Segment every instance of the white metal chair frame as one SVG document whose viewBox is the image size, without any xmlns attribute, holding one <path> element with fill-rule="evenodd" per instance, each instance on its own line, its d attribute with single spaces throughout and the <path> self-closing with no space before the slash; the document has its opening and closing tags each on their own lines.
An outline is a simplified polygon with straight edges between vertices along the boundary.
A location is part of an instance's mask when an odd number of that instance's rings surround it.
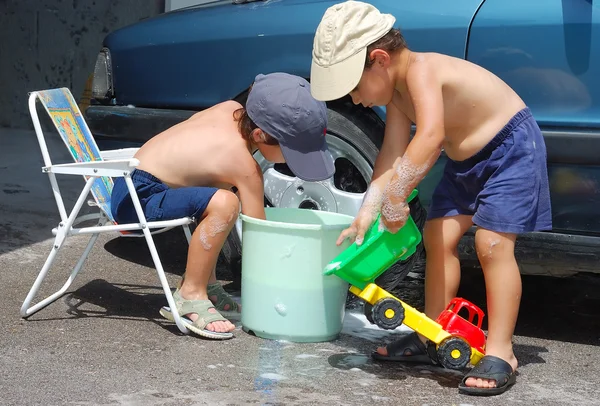
<svg viewBox="0 0 600 406">
<path fill-rule="evenodd" d="M 138 160 L 132 157 L 138 148 L 131 148 L 101 152 L 100 160 L 62 164 L 52 164 L 36 109 L 36 102 L 40 97 L 45 91 L 31 92 L 29 98 L 29 109 L 44 162 L 43 172 L 48 174 L 52 189 L 58 208 L 61 220 L 57 228 L 52 229 L 55 239 L 52 249 L 20 309 L 21 317 L 26 318 L 58 299 L 66 292 L 83 266 L 100 233 L 141 230 L 149 248 L 163 290 L 170 308 L 177 309 L 159 256 L 156 249 L 152 235 L 169 230 L 175 227 L 182 226 L 189 244 L 191 237 L 189 224 L 196 221 L 190 217 L 164 221 L 147 222 L 130 175 L 139 164 Z M 98 204 L 99 212 L 77 217 L 92 188 L 94 181 L 100 177 L 124 177 L 140 223 L 117 224 L 111 220 L 111 214 L 105 213 Z M 84 251 L 64 285 L 58 291 L 30 307 L 30 305 L 67 237 L 91 233 L 91 237 Z M 89 177 L 70 214 L 67 214 L 60 190 L 56 180 L 56 174 L 77 175 Z M 180 316 L 174 311 L 173 316 L 180 331 L 185 334 L 190 332 L 183 324 Z M 75 228 L 79 223 L 98 219 L 98 226 Z M 81 114 L 75 104 L 71 103 L 71 110 L 77 109 L 77 113 Z M 142 237 L 142 235 L 126 235 L 126 237 Z M 62 89 L 71 97 L 69 89 Z M 85 131 L 89 131 L 84 119 Z M 92 142 L 96 142 L 90 137 Z"/>
</svg>

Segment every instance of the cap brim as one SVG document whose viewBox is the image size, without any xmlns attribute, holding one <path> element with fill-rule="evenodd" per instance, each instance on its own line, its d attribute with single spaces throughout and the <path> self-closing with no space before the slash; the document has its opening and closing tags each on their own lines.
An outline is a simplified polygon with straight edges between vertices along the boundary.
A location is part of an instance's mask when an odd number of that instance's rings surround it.
<svg viewBox="0 0 600 406">
<path fill-rule="evenodd" d="M 335 100 L 345 96 L 351 92 L 358 84 L 361 78 L 364 69 L 366 54 L 366 47 L 362 50 L 343 61 L 337 64 L 327 67 L 323 67 L 319 65 L 313 60 L 311 66 L 311 93 L 314 98 L 321 101 L 326 101 Z"/>
<path fill-rule="evenodd" d="M 312 182 L 325 180 L 330 178 L 334 175 L 335 169 L 334 161 L 332 156 L 328 149 L 326 141 L 319 150 L 307 152 L 301 152 L 290 148 L 284 145 L 280 145 L 283 155 L 290 170 L 299 178 L 303 180 Z"/>
</svg>

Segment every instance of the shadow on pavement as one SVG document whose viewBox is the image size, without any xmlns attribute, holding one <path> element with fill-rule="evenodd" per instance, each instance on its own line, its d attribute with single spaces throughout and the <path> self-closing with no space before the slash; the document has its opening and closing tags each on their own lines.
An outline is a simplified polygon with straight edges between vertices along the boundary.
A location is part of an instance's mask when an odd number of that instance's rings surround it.
<svg viewBox="0 0 600 406">
<path fill-rule="evenodd" d="M 153 239 L 165 273 L 169 273 L 177 275 L 182 275 L 186 266 L 188 245 L 182 228 L 179 227 L 163 233 L 154 235 Z M 145 238 L 141 237 L 117 237 L 110 240 L 104 245 L 104 249 L 111 254 L 124 260 L 154 269 L 155 266 L 149 251 Z"/>
<path fill-rule="evenodd" d="M 409 363 L 377 361 L 372 359 L 370 355 L 366 354 L 355 354 L 341 353 L 332 355 L 328 358 L 328 362 L 332 367 L 343 370 L 348 370 L 359 369 L 363 371 L 374 375 L 378 378 L 399 381 L 405 380 L 408 376 L 436 381 L 440 386 L 450 388 L 457 388 L 467 370 L 463 371 L 450 370 L 439 366 Z M 519 368 L 529 364 L 546 363 L 538 354 L 548 352 L 547 348 L 536 346 L 515 344 L 514 349 L 515 353 L 519 361 Z"/>
<path fill-rule="evenodd" d="M 420 378 L 425 378 L 437 381 L 440 386 L 451 388 L 457 387 L 461 380 L 463 375 L 460 371 L 455 371 L 434 366 L 393 362 L 378 362 L 371 359 L 370 355 L 341 353 L 332 355 L 328 357 L 328 362 L 332 367 L 343 370 L 359 369 L 363 371 L 374 375 L 378 378 L 399 381 L 403 381 L 409 376 Z"/>
<path fill-rule="evenodd" d="M 101 279 L 96 279 L 59 299 L 68 307 L 65 317 L 41 317 L 34 315 L 29 322 L 43 322 L 55 320 L 62 320 L 88 318 L 113 318 L 131 321 L 150 321 L 175 334 L 182 335 L 176 325 L 160 316 L 159 309 L 166 304 L 166 299 L 159 286 L 123 284 L 111 283 Z M 147 293 L 154 290 L 159 293 Z"/>
<path fill-rule="evenodd" d="M 167 302 L 158 284 L 156 286 L 123 284 L 110 283 L 102 279 L 95 279 L 76 290 L 66 294 L 60 300 L 68 307 L 65 317 L 49 318 L 39 317 L 41 312 L 31 318 L 32 322 L 62 319 L 93 317 L 109 318 L 113 317 L 131 320 L 162 320 L 157 310 Z M 147 293 L 151 290 L 155 290 L 159 293 Z"/>
<path fill-rule="evenodd" d="M 188 244 L 181 226 L 163 233 L 154 235 L 153 238 L 165 272 L 176 275 L 182 275 L 186 267 L 188 247 Z M 104 246 L 105 250 L 118 258 L 150 268 L 155 269 L 146 241 L 143 237 L 117 237 L 107 242 Z M 231 282 L 232 278 L 231 273 L 222 261 L 222 255 L 220 255 L 217 265 L 217 279 Z M 232 283 L 226 284 L 226 290 L 232 292 L 237 292 L 240 287 Z"/>
</svg>

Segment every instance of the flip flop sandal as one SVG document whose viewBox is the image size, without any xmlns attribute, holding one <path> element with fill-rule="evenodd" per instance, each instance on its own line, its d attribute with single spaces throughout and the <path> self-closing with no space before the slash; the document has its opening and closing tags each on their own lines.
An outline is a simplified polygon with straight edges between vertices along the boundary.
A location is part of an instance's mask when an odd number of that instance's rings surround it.
<svg viewBox="0 0 600 406">
<path fill-rule="evenodd" d="M 393 342 L 386 347 L 388 352 L 387 356 L 380 354 L 376 351 L 372 353 L 372 357 L 377 360 L 388 361 L 411 362 L 435 365 L 428 353 L 425 344 L 422 343 L 415 331 Z"/>
<path fill-rule="evenodd" d="M 212 313 L 208 311 L 212 308 L 215 308 L 210 300 L 185 300 L 180 296 L 177 290 L 173 295 L 177 310 L 182 319 L 183 325 L 191 331 L 200 336 L 212 339 L 229 339 L 233 337 L 232 332 L 216 332 L 206 329 L 207 324 L 217 321 L 229 321 L 218 312 Z M 160 309 L 160 314 L 165 318 L 171 321 L 175 321 L 170 308 L 165 306 Z M 194 322 L 182 315 L 191 314 L 198 314 L 198 319 Z"/>
<path fill-rule="evenodd" d="M 465 376 L 458 387 L 459 393 L 471 395 L 488 396 L 497 395 L 503 393 L 516 382 L 516 373 L 512 368 L 510 364 L 501 358 L 489 355 L 485 355 Z M 496 380 L 496 388 L 479 388 L 466 386 L 465 383 L 468 378 L 479 378 L 489 380 Z"/>
<path fill-rule="evenodd" d="M 226 292 L 221 284 L 217 282 L 213 284 L 208 284 L 207 289 L 207 293 L 209 297 L 216 296 L 217 298 L 216 302 L 215 307 L 220 313 L 227 317 L 239 317 L 241 313 L 240 310 L 240 305 L 234 300 L 230 294 Z M 225 310 L 225 305 L 229 305 L 229 309 Z"/>
</svg>

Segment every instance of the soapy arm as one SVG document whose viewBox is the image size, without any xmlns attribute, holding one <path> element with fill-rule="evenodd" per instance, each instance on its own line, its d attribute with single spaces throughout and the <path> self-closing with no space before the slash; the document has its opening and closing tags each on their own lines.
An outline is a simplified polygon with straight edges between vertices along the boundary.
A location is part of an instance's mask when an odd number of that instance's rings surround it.
<svg viewBox="0 0 600 406">
<path fill-rule="evenodd" d="M 366 232 L 376 219 L 380 211 L 382 202 L 384 189 L 394 174 L 394 170 L 407 146 L 410 138 L 410 119 L 391 102 L 386 108 L 386 125 L 383 143 L 375 162 L 372 179 L 366 193 L 360 210 L 350 227 L 342 231 L 337 241 L 339 246 L 346 238 L 355 239 L 358 245 L 362 244 Z"/>
<path fill-rule="evenodd" d="M 436 76 L 432 67 L 421 61 L 416 61 L 409 70 L 406 77 L 408 89 L 415 112 L 417 130 L 415 136 L 408 146 L 404 155 L 400 160 L 391 179 L 384 192 L 381 213 L 384 226 L 392 233 L 397 232 L 405 223 L 410 213 L 406 199 L 435 163 L 440 155 L 445 135 L 444 126 L 444 109 L 442 91 L 442 85 Z"/>
</svg>

